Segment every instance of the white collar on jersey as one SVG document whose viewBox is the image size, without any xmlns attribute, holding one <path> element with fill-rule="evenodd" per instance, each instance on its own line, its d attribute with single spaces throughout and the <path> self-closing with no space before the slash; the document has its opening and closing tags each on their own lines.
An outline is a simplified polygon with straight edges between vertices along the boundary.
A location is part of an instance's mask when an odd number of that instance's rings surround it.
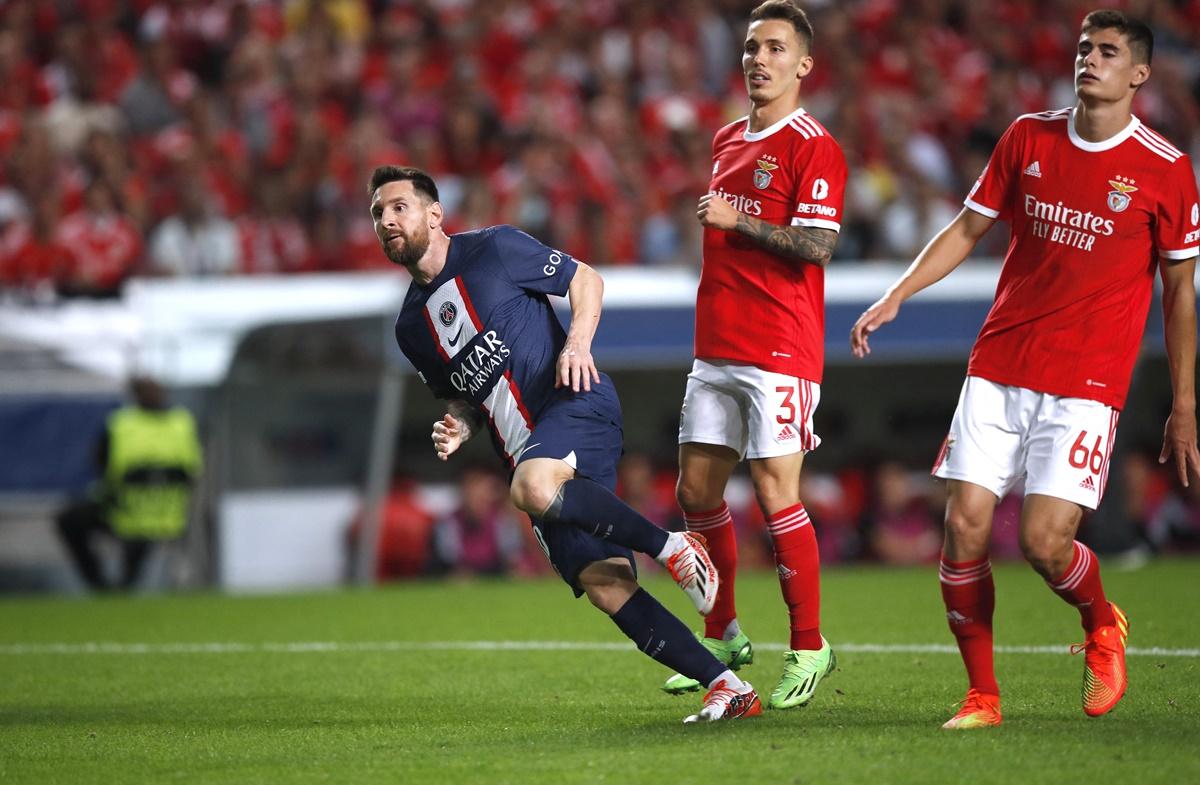
<svg viewBox="0 0 1200 785">
<path fill-rule="evenodd" d="M 1089 142 L 1078 135 L 1075 125 L 1075 117 L 1076 109 L 1072 108 L 1068 120 L 1068 132 L 1070 140 L 1074 146 L 1087 152 L 1100 152 L 1114 148 L 1129 138 L 1141 124 L 1139 118 L 1132 115 L 1129 124 L 1122 130 L 1108 139 L 1097 142 Z"/>
<path fill-rule="evenodd" d="M 779 131 L 795 118 L 805 114 L 805 110 L 801 107 L 794 112 L 786 116 L 767 128 L 757 132 L 749 132 L 748 127 L 749 115 L 743 118 L 747 124 L 747 128 L 743 133 L 743 139 L 748 142 L 752 142 L 761 140 Z"/>
</svg>

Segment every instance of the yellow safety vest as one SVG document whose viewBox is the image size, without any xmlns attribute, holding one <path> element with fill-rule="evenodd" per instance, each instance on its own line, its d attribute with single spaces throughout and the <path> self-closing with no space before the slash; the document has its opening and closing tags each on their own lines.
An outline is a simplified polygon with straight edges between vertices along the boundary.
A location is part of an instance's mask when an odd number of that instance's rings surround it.
<svg viewBox="0 0 1200 785">
<path fill-rule="evenodd" d="M 109 498 L 108 522 L 117 535 L 124 538 L 167 539 L 178 537 L 186 527 L 192 483 L 201 470 L 202 460 L 193 417 L 187 410 L 180 408 L 157 411 L 130 406 L 118 410 L 108 417 L 109 452 L 105 479 Z"/>
</svg>

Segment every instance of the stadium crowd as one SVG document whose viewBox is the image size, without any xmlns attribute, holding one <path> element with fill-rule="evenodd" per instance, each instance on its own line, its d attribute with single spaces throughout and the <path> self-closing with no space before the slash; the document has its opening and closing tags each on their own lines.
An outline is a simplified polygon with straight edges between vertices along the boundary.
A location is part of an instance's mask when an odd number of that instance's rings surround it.
<svg viewBox="0 0 1200 785">
<path fill-rule="evenodd" d="M 361 204 L 367 176 L 377 164 L 403 162 L 430 170 L 441 185 L 451 230 L 509 222 L 594 264 L 698 265 L 700 256 L 695 202 L 707 187 L 711 132 L 746 111 L 738 63 L 747 2 L 731 0 L 0 0 L 0 286 L 15 292 L 105 295 L 133 275 L 200 276 L 350 270 L 387 266 Z M 805 104 L 833 133 L 847 153 L 851 174 L 839 259 L 909 259 L 951 216 L 1002 132 L 1017 114 L 1071 104 L 1070 68 L 1079 22 L 1095 1 L 819 0 L 807 4 L 817 29 L 816 68 L 805 84 Z M 1200 1 L 1119 2 L 1151 23 L 1156 35 L 1155 78 L 1138 96 L 1134 111 L 1185 151 L 1200 147 Z M 977 254 L 998 255 L 1004 232 L 993 232 Z"/>
</svg>

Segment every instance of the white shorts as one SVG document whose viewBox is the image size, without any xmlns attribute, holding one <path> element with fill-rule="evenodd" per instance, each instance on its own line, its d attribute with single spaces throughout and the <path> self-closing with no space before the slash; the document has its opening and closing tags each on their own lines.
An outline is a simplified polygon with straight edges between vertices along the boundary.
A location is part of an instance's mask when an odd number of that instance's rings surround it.
<svg viewBox="0 0 1200 785">
<path fill-rule="evenodd" d="M 1110 406 L 1091 400 L 1050 395 L 1023 388 L 998 384 L 981 378 L 967 376 L 949 432 L 934 465 L 932 474 L 941 478 L 967 481 L 982 486 L 1001 498 L 1024 475 L 1026 494 L 1041 494 L 1063 499 L 1093 510 L 1098 506 L 1107 484 L 1112 444 L 1115 437 L 1119 413 Z"/>
<path fill-rule="evenodd" d="M 763 370 L 753 366 L 696 359 L 688 379 L 680 419 L 679 443 L 701 443 L 727 446 L 737 451 L 741 458 L 758 459 L 814 450 L 821 443 L 813 429 L 813 415 L 820 400 L 820 385 L 804 379 Z"/>
</svg>

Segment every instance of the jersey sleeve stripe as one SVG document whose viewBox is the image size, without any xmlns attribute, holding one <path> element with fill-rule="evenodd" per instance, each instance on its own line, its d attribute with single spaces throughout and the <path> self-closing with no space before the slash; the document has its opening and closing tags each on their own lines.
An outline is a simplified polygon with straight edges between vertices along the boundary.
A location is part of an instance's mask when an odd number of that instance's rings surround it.
<svg viewBox="0 0 1200 785">
<path fill-rule="evenodd" d="M 805 128 L 801 126 L 794 121 L 793 121 L 788 124 L 796 130 L 807 140 L 812 138 L 811 134 L 805 130 Z"/>
<path fill-rule="evenodd" d="M 1140 128 L 1134 132 L 1133 136 L 1146 147 L 1159 156 L 1173 163 L 1183 154 L 1181 153 L 1177 155 L 1172 153 L 1150 137 L 1142 133 Z"/>
<path fill-rule="evenodd" d="M 793 217 L 790 225 L 797 226 L 829 229 L 840 233 L 841 223 L 824 219 L 812 218 L 805 218 Z"/>
<path fill-rule="evenodd" d="M 1064 109 L 1033 113 L 1021 115 L 1018 119 L 1031 119 L 1043 121 L 1051 121 L 1064 119 L 1068 119 L 1071 109 Z"/>
<path fill-rule="evenodd" d="M 815 136 L 821 136 L 825 135 L 823 130 L 817 122 L 806 115 L 802 114 L 796 117 L 794 121 L 808 128 L 809 131 Z"/>
<path fill-rule="evenodd" d="M 1182 156 L 1183 152 L 1168 141 L 1165 137 L 1144 125 L 1142 125 L 1138 128 L 1150 138 L 1158 142 L 1171 153 L 1178 156 Z"/>
<path fill-rule="evenodd" d="M 1193 247 L 1176 250 L 1159 250 L 1160 255 L 1173 260 L 1185 260 L 1197 256 L 1200 252 L 1200 246 L 1191 246 Z"/>
<path fill-rule="evenodd" d="M 976 212 L 994 219 L 999 218 L 999 211 L 985 206 L 968 197 L 964 201 L 964 205 Z"/>
</svg>

